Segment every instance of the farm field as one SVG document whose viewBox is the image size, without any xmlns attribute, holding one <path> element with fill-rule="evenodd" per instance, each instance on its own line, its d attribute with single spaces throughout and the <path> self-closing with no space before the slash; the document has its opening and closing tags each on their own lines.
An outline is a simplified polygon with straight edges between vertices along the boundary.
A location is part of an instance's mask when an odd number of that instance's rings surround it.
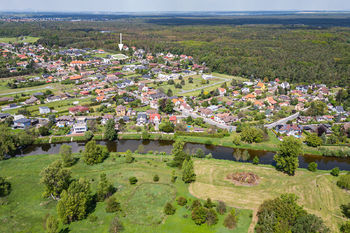
<svg viewBox="0 0 350 233">
<path fill-rule="evenodd" d="M 322 218 L 332 231 L 336 233 L 339 228 L 338 224 L 340 224 L 344 221 L 339 205 L 348 203 L 350 200 L 350 195 L 336 185 L 337 178 L 333 177 L 327 171 L 318 171 L 313 173 L 304 169 L 298 169 L 295 176 L 289 176 L 277 171 L 271 166 L 256 165 L 234 162 L 213 160 L 209 161 L 205 160 L 195 160 L 195 172 L 197 176 L 196 182 L 190 185 L 190 193 L 199 198 L 205 198 L 210 197 L 215 200 L 222 200 L 235 207 L 252 209 L 256 213 L 259 206 L 265 199 L 272 199 L 277 197 L 284 193 L 295 193 L 299 198 L 298 202 L 309 212 Z M 259 183 L 254 186 L 237 186 L 225 178 L 228 174 L 234 172 L 244 172 L 251 172 L 259 176 Z M 257 219 L 254 219 L 252 226 L 255 225 Z"/>
<path fill-rule="evenodd" d="M 114 195 L 121 204 L 122 211 L 120 217 L 126 232 L 154 232 L 158 233 L 169 232 L 192 232 L 196 233 L 223 232 L 247 232 L 250 224 L 252 211 L 243 208 L 238 210 L 239 216 L 239 221 L 235 230 L 228 230 L 223 225 L 224 216 L 219 215 L 219 221 L 217 225 L 210 227 L 205 224 L 197 227 L 191 219 L 191 212 L 184 207 L 178 206 L 175 201 L 175 197 L 182 196 L 190 200 L 195 200 L 188 190 L 188 185 L 182 182 L 180 170 L 176 170 L 177 180 L 174 184 L 170 182 L 173 169 L 168 167 L 165 162 L 169 156 L 162 162 L 159 157 L 148 155 L 136 155 L 136 162 L 129 164 L 125 164 L 125 158 L 113 155 L 101 164 L 89 166 L 79 160 L 71 169 L 73 178 L 88 178 L 91 182 L 92 193 L 96 191 L 100 173 L 106 173 L 107 177 L 118 190 Z M 42 197 L 44 186 L 39 183 L 41 170 L 60 157 L 57 155 L 38 155 L 11 159 L 0 162 L 0 170 L 1 176 L 5 176 L 12 185 L 12 191 L 9 196 L 1 200 L 3 204 L 0 209 L 0 232 L 44 232 L 43 225 L 44 219 L 47 214 L 56 216 L 56 202 Z M 94 211 L 91 215 L 96 216 L 97 220 L 93 222 L 88 218 L 60 228 L 75 232 L 107 232 L 110 224 L 115 214 L 105 213 L 105 203 L 99 201 Z M 170 200 L 176 207 L 175 215 L 166 217 L 163 212 L 164 204 Z M 138 178 L 137 185 L 130 185 L 128 179 L 131 175 Z M 155 174 L 159 174 L 160 180 L 156 183 L 152 179 Z"/>
</svg>

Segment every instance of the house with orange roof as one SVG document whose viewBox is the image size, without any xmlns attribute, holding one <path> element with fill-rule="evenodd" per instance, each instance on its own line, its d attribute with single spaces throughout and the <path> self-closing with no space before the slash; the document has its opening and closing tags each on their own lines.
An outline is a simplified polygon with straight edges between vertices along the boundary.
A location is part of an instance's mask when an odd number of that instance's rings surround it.
<svg viewBox="0 0 350 233">
<path fill-rule="evenodd" d="M 265 84 L 260 81 L 259 81 L 256 87 L 257 88 L 262 90 L 263 92 L 266 88 Z"/>
<path fill-rule="evenodd" d="M 274 105 L 278 102 L 274 100 L 273 97 L 269 96 L 271 97 L 267 97 L 266 100 L 270 105 Z"/>
<path fill-rule="evenodd" d="M 96 99 L 97 102 L 101 102 L 105 100 L 105 96 L 103 95 L 99 95 L 101 96 L 97 96 Z"/>
<path fill-rule="evenodd" d="M 249 94 L 245 96 L 244 95 L 243 100 L 249 101 L 247 100 L 253 101 L 251 100 L 255 100 L 256 96 L 253 94 Z"/>
<path fill-rule="evenodd" d="M 226 89 L 222 88 L 218 88 L 218 89 L 220 96 L 224 96 L 225 92 L 226 94 Z"/>
<path fill-rule="evenodd" d="M 254 106 L 258 108 L 259 109 L 263 108 L 264 104 L 260 101 L 256 100 L 254 103 Z"/>
<path fill-rule="evenodd" d="M 73 67 L 77 66 L 81 68 L 82 67 L 88 65 L 88 62 L 86 61 L 72 61 L 70 64 L 71 67 Z"/>
<path fill-rule="evenodd" d="M 81 75 L 77 75 L 76 76 L 72 76 L 71 75 L 70 80 L 79 80 L 83 77 Z"/>
<path fill-rule="evenodd" d="M 233 91 L 232 95 L 233 95 L 234 97 L 239 95 L 241 94 L 237 91 Z"/>
<path fill-rule="evenodd" d="M 150 122 L 154 124 L 159 124 L 161 122 L 161 118 L 160 114 L 156 113 L 154 114 L 150 114 Z"/>
</svg>

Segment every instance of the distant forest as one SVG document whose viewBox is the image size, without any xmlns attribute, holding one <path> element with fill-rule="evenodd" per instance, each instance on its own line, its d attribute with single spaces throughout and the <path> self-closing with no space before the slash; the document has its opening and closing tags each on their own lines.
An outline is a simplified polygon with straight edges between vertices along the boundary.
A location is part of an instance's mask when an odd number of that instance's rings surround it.
<svg viewBox="0 0 350 233">
<path fill-rule="evenodd" d="M 109 50 L 116 50 L 120 31 L 123 35 L 125 44 L 146 49 L 152 52 L 168 51 L 178 54 L 185 54 L 194 56 L 200 64 L 204 62 L 213 71 L 252 78 L 278 78 L 295 83 L 324 83 L 335 86 L 349 87 L 350 83 L 350 15 L 332 18 L 284 16 L 278 17 L 215 17 L 138 17 L 130 16 L 108 21 L 50 22 L 0 22 L 0 37 L 31 35 L 41 37 L 38 42 L 51 46 L 62 46 L 84 48 L 103 48 Z M 100 33 L 106 30 L 110 33 Z"/>
</svg>

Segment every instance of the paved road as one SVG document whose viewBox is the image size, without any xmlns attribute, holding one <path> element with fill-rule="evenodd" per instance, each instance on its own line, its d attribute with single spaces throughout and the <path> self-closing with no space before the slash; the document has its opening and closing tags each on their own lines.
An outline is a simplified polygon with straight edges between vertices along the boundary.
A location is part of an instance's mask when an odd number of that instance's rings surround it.
<svg viewBox="0 0 350 233">
<path fill-rule="evenodd" d="M 174 109 L 177 111 L 181 112 L 183 116 L 187 117 L 190 116 L 193 118 L 203 118 L 204 122 L 209 123 L 207 124 L 213 125 L 219 128 L 226 129 L 231 132 L 234 131 L 236 131 L 236 126 L 231 126 L 224 124 L 219 123 L 211 119 L 203 117 L 195 113 L 183 112 L 182 112 L 178 109 Z"/>
<path fill-rule="evenodd" d="M 35 89 L 31 89 L 20 91 L 15 92 L 5 93 L 0 94 L 0 96 L 9 95 L 23 93 L 33 91 L 35 91 L 49 89 L 53 89 L 53 87 L 49 86 L 45 87 Z"/>
<path fill-rule="evenodd" d="M 219 84 L 220 84 L 230 81 L 230 79 L 225 79 L 221 78 L 219 79 L 223 79 L 224 81 L 219 82 L 205 86 L 204 86 L 197 88 L 189 90 L 184 90 L 178 93 L 179 94 L 184 94 L 196 91 L 210 87 L 215 86 Z M 219 78 L 218 76 L 213 78 Z"/>
<path fill-rule="evenodd" d="M 279 120 L 273 123 L 265 125 L 264 126 L 270 129 L 276 127 L 276 126 L 281 124 L 285 124 L 289 121 L 291 121 L 297 118 L 298 116 L 299 118 L 300 113 L 298 112 L 294 114 L 285 118 Z"/>
</svg>

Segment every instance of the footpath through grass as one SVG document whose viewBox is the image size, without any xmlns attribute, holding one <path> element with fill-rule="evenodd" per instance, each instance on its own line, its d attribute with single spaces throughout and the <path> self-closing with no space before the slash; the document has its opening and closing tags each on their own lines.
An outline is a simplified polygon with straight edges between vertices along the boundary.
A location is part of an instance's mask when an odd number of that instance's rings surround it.
<svg viewBox="0 0 350 233">
<path fill-rule="evenodd" d="M 247 232 L 251 221 L 252 210 L 239 209 L 239 221 L 237 227 L 234 231 L 226 229 L 223 225 L 224 216 L 220 215 L 218 224 L 211 227 L 205 224 L 198 227 L 191 219 L 191 213 L 187 208 L 176 205 L 175 196 L 185 196 L 191 203 L 195 198 L 189 193 L 188 185 L 181 181 L 181 170 L 169 168 L 165 163 L 171 156 L 163 156 L 163 162 L 159 156 L 147 155 L 136 155 L 136 163 L 127 164 L 124 157 L 118 157 L 114 154 L 101 164 L 89 166 L 79 160 L 71 169 L 73 178 L 86 178 L 90 180 L 93 193 L 96 192 L 100 174 L 105 172 L 107 177 L 118 190 L 114 195 L 121 204 L 122 211 L 119 216 L 125 227 L 125 232 L 161 233 L 168 232 L 191 232 L 195 233 L 224 232 Z M 43 224 L 45 216 L 49 214 L 56 216 L 56 202 L 42 197 L 44 186 L 39 184 L 40 176 L 40 171 L 54 161 L 59 159 L 59 155 L 37 155 L 0 161 L 0 176 L 5 176 L 12 185 L 12 192 L 8 197 L 0 199 L 0 232 L 44 232 Z M 108 232 L 109 226 L 115 214 L 105 212 L 105 202 L 99 202 L 91 215 L 97 216 L 97 220 L 93 221 L 89 218 L 71 224 L 67 226 L 71 232 Z M 165 216 L 163 212 L 164 204 L 170 200 L 176 207 L 176 213 L 172 216 Z M 132 176 L 136 176 L 139 182 L 135 185 L 130 185 L 128 179 Z M 171 174 L 174 169 L 178 178 L 175 184 L 171 183 Z M 159 182 L 153 182 L 153 177 L 156 174 L 160 176 Z"/>
</svg>

